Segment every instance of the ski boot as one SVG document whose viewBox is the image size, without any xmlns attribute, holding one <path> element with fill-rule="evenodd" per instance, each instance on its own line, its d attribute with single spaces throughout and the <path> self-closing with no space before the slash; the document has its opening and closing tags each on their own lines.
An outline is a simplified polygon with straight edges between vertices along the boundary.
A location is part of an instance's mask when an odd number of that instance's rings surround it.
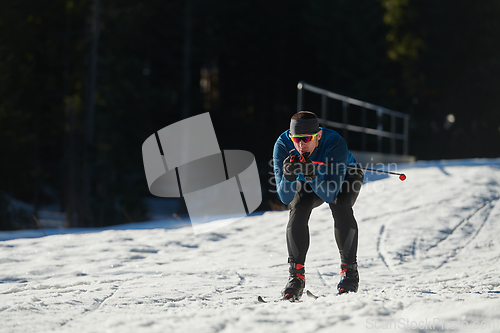
<svg viewBox="0 0 500 333">
<path fill-rule="evenodd" d="M 357 263 L 347 264 L 342 262 L 341 267 L 341 273 L 340 275 L 341 279 L 337 287 L 339 295 L 340 294 L 351 292 L 357 292 L 359 283 L 359 276 L 357 268 Z"/>
<path fill-rule="evenodd" d="M 303 293 L 305 285 L 305 278 L 304 276 L 305 272 L 304 265 L 290 262 L 289 274 L 289 280 L 285 288 L 282 292 L 283 298 L 291 301 L 295 301 L 300 299 Z"/>
</svg>

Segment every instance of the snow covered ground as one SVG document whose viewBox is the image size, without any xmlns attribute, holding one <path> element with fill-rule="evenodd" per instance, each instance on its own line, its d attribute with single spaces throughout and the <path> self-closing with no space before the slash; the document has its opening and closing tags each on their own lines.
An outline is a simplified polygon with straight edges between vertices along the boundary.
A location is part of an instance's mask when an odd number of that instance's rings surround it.
<svg viewBox="0 0 500 333">
<path fill-rule="evenodd" d="M 301 303 L 279 302 L 264 304 L 256 302 L 257 295 L 276 300 L 287 279 L 288 270 L 285 234 L 288 212 L 271 212 L 247 218 L 212 232 L 195 236 L 190 227 L 165 228 L 165 223 L 126 226 L 83 233 L 72 232 L 31 239 L 38 231 L 10 233 L 0 232 L 0 301 L 0 332 L 257 332 L 331 332 L 348 328 L 349 332 L 404 331 L 499 332 L 500 325 L 500 160 L 463 160 L 459 161 L 421 162 L 403 167 L 408 179 L 403 183 L 396 177 L 379 178 L 365 184 L 354 208 L 360 231 L 358 258 L 360 273 L 360 291 L 356 294 L 335 296 L 339 275 L 339 256 L 333 236 L 333 223 L 327 204 L 315 209 L 310 220 L 311 244 L 306 263 L 306 288 L 323 297 L 315 300 L 305 296 Z"/>
</svg>

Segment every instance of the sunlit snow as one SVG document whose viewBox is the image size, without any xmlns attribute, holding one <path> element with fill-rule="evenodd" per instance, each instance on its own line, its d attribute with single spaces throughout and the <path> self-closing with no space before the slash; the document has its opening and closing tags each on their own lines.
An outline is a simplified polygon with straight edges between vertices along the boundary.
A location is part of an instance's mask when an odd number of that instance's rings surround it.
<svg viewBox="0 0 500 333">
<path fill-rule="evenodd" d="M 351 332 L 379 330 L 388 331 L 471 331 L 492 332 L 500 329 L 500 160 L 464 160 L 460 161 L 422 162 L 402 167 L 408 179 L 402 183 L 397 177 L 374 177 L 364 185 L 354 209 L 359 226 L 359 246 L 358 257 L 360 284 L 359 293 L 336 296 L 336 285 L 339 279 L 339 256 L 333 235 L 333 220 L 327 204 L 315 209 L 310 220 L 311 243 L 306 262 L 306 288 L 321 297 L 315 300 L 306 296 L 298 303 L 283 302 L 257 303 L 258 294 L 269 300 L 277 300 L 287 280 L 288 270 L 285 234 L 288 212 L 267 212 L 262 215 L 248 217 L 209 233 L 195 235 L 191 227 L 160 222 L 120 226 L 106 230 L 46 230 L 49 234 L 57 232 L 61 234 L 41 237 L 39 230 L 0 233 L 0 332 L 273 332 L 331 332 L 347 328 Z"/>
</svg>

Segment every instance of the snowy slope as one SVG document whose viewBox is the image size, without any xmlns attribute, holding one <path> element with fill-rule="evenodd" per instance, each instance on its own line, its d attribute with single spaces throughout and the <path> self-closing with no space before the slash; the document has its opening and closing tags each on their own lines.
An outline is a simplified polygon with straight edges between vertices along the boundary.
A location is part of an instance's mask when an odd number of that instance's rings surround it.
<svg viewBox="0 0 500 333">
<path fill-rule="evenodd" d="M 288 212 L 268 212 L 260 216 L 249 217 L 211 233 L 195 236 L 191 228 L 157 229 L 108 230 L 85 233 L 71 233 L 31 239 L 17 238 L 0 242 L 0 332 L 254 332 L 330 332 L 348 328 L 350 332 L 377 331 L 473 331 L 500 332 L 500 160 L 468 160 L 418 163 L 405 168 L 408 179 L 402 183 L 395 177 L 379 179 L 365 184 L 355 206 L 360 232 L 358 259 L 360 270 L 360 291 L 356 294 L 334 296 L 339 278 L 339 256 L 333 236 L 333 223 L 327 204 L 315 209 L 310 220 L 311 244 L 306 264 L 306 287 L 316 294 L 328 296 L 315 300 L 305 297 L 301 303 L 282 302 L 263 304 L 255 302 L 258 294 L 273 299 L 277 298 L 287 279 L 285 232 Z M 0 233 L 1 239 L 24 236 L 19 234 Z"/>
</svg>

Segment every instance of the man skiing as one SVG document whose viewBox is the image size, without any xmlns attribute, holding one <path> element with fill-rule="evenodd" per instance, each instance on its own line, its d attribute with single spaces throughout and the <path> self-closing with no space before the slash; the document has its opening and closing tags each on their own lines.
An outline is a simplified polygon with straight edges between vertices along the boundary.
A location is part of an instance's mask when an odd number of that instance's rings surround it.
<svg viewBox="0 0 500 333">
<path fill-rule="evenodd" d="M 359 280 L 357 265 L 358 228 L 352 209 L 360 190 L 364 177 L 363 171 L 356 169 L 348 169 L 347 166 L 356 166 L 357 162 L 349 151 L 345 140 L 335 131 L 319 127 L 318 119 L 313 112 L 301 111 L 292 116 L 289 129 L 279 136 L 274 146 L 273 161 L 277 192 L 280 199 L 284 204 L 289 205 L 289 219 L 286 232 L 289 268 L 289 280 L 282 293 L 285 299 L 296 300 L 301 297 L 305 286 L 305 261 L 310 239 L 308 223 L 311 211 L 325 202 L 329 204 L 334 220 L 334 232 L 341 259 L 341 279 L 337 287 L 339 293 L 357 292 Z"/>
</svg>

